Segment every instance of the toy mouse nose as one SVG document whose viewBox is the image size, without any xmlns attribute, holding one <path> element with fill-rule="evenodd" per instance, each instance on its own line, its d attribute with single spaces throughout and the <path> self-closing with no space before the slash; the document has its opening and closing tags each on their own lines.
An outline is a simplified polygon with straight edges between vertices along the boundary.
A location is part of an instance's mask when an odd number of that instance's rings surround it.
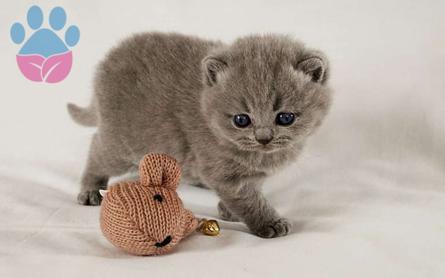
<svg viewBox="0 0 445 278">
<path fill-rule="evenodd" d="M 162 247 L 167 245 L 171 242 L 172 238 L 171 236 L 167 236 L 162 242 L 158 242 L 154 245 L 157 247 Z"/>
</svg>

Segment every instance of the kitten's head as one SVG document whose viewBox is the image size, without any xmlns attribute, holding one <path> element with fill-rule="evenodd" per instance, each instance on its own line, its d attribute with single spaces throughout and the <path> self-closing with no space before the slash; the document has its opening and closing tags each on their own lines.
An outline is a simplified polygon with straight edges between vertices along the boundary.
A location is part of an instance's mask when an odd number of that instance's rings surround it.
<svg viewBox="0 0 445 278">
<path fill-rule="evenodd" d="M 251 151 L 272 152 L 289 148 L 299 142 L 303 142 L 321 123 L 329 108 L 331 100 L 331 92 L 327 85 L 328 73 L 328 61 L 322 53 L 305 48 L 302 44 L 284 36 L 267 35 L 245 37 L 234 42 L 231 46 L 216 50 L 202 61 L 203 71 L 203 80 L 205 89 L 202 98 L 202 107 L 210 127 L 216 135 L 226 141 L 234 144 L 241 150 Z"/>
</svg>

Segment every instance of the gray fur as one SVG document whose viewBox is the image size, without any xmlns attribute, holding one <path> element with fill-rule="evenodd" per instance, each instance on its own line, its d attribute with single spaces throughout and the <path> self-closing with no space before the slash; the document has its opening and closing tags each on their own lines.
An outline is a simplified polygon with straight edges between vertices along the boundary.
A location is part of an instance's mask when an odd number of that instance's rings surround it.
<svg viewBox="0 0 445 278">
<path fill-rule="evenodd" d="M 265 178 L 297 158 L 308 136 L 320 125 L 330 106 L 331 92 L 327 85 L 328 73 L 328 63 L 325 56 L 288 37 L 279 35 L 256 35 L 240 38 L 230 45 L 177 34 L 146 33 L 135 35 L 114 48 L 99 65 L 95 81 L 93 105 L 83 113 L 77 108 L 69 107 L 70 112 L 75 120 L 82 124 L 96 123 L 98 128 L 92 140 L 88 161 L 82 180 L 82 188 L 77 200 L 83 205 L 98 205 L 100 201 L 99 189 L 105 188 L 109 177 L 135 170 L 143 155 L 150 152 L 161 152 L 174 156 L 183 168 L 183 181 L 194 184 L 204 184 L 216 191 L 221 200 L 218 207 L 222 217 L 228 220 L 242 220 L 252 232 L 262 237 L 275 237 L 287 234 L 291 228 L 289 222 L 279 216 L 260 192 L 260 186 Z M 283 112 L 302 113 L 292 125 L 286 127 L 275 125 L 276 113 Z M 252 125 L 242 130 L 233 124 L 233 114 L 248 114 L 252 120 Z M 272 140 L 264 146 L 257 141 Z"/>
</svg>

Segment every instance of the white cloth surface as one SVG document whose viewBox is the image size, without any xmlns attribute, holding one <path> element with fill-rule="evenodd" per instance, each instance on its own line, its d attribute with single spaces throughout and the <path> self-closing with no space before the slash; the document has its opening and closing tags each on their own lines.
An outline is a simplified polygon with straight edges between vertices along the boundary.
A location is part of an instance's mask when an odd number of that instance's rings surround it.
<svg viewBox="0 0 445 278">
<path fill-rule="evenodd" d="M 324 277 L 445 277 L 445 121 L 445 47 L 445 5 L 443 1 L 208 1 L 56 1 L 67 10 L 69 23 L 76 23 L 81 31 L 80 43 L 73 49 L 74 63 L 70 77 L 58 84 L 40 84 L 25 80 L 16 68 L 15 55 L 20 48 L 8 40 L 10 25 L 16 21 L 25 21 L 25 13 L 34 1 L 3 1 L 0 5 L 0 51 L 2 88 L 0 99 L 0 277 Z M 89 140 L 94 130 L 77 126 L 68 117 L 65 106 L 68 100 L 82 105 L 88 103 L 94 66 L 116 41 L 134 32 L 144 30 L 175 31 L 228 41 L 246 33 L 261 32 L 288 33 L 327 53 L 332 65 L 331 84 L 336 90 L 333 108 L 323 127 L 313 136 L 299 161 L 268 181 L 264 187 L 267 197 L 280 213 L 294 223 L 293 233 L 283 238 L 262 239 L 250 234 L 243 224 L 220 221 L 222 232 L 218 238 L 196 234 L 183 241 L 172 254 L 159 257 L 134 257 L 114 248 L 101 234 L 98 221 L 99 207 L 82 207 L 75 202 L 81 171 L 85 164 Z M 217 218 L 217 197 L 209 190 L 180 185 L 180 194 L 186 206 L 199 216 Z M 39 5 L 47 11 L 55 5 L 52 1 L 39 1 Z"/>
</svg>

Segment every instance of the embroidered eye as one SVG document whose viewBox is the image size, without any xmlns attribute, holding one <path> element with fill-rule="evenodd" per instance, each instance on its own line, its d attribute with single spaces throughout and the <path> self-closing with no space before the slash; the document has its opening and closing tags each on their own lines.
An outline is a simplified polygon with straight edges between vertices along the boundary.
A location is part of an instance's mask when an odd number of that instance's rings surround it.
<svg viewBox="0 0 445 278">
<path fill-rule="evenodd" d="M 282 112 L 278 114 L 276 118 L 276 124 L 278 125 L 287 126 L 291 125 L 294 121 L 296 116 L 294 113 L 290 113 Z M 299 114 L 300 113 L 297 113 L 297 117 Z"/>
<path fill-rule="evenodd" d="M 239 115 L 235 115 L 233 119 L 235 125 L 240 128 L 244 128 L 250 125 L 251 124 L 251 120 L 249 116 L 245 114 L 237 114 Z"/>
<path fill-rule="evenodd" d="M 159 202 L 162 202 L 163 200 L 162 196 L 159 194 L 157 194 L 153 196 L 153 199 Z"/>
</svg>

